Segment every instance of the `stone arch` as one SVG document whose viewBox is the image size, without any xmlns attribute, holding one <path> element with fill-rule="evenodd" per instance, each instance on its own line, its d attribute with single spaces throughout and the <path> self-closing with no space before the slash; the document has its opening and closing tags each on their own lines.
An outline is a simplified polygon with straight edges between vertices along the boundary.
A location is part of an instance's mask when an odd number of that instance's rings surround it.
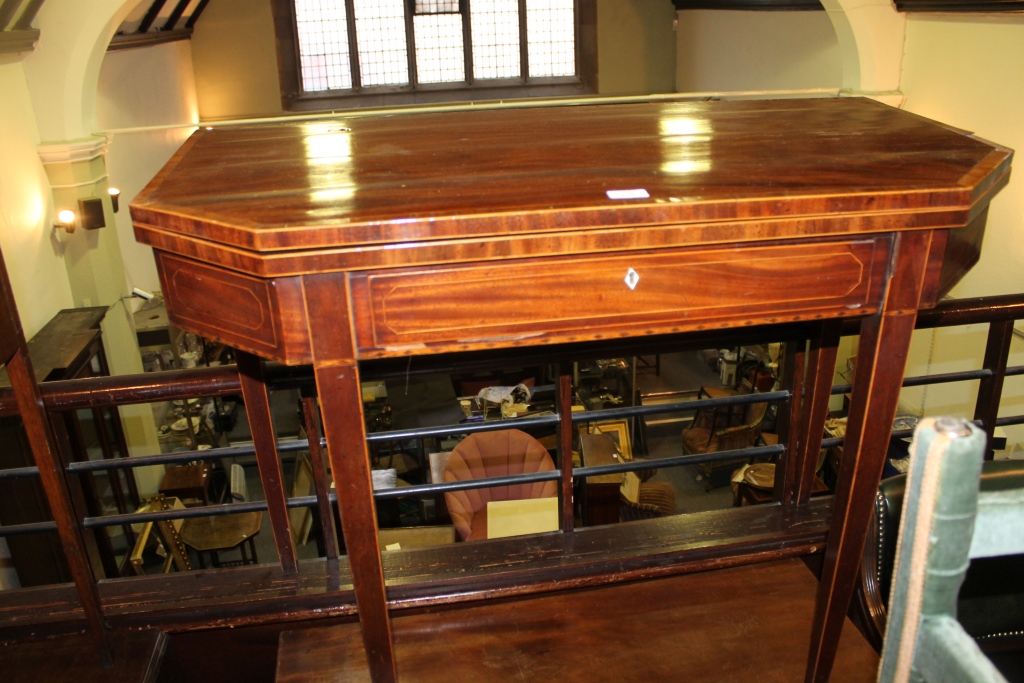
<svg viewBox="0 0 1024 683">
<path fill-rule="evenodd" d="M 906 20 L 905 16 L 897 11 L 892 0 L 821 0 L 832 23 L 841 49 L 843 64 L 843 88 L 847 93 L 874 96 L 899 95 Z"/>
<path fill-rule="evenodd" d="M 130 11 L 146 0 L 49 0 L 42 7 L 37 18 L 40 36 L 36 49 L 25 57 L 23 62 L 41 140 L 45 142 L 71 141 L 89 138 L 96 128 L 96 99 L 100 69 L 109 41 Z"/>
</svg>

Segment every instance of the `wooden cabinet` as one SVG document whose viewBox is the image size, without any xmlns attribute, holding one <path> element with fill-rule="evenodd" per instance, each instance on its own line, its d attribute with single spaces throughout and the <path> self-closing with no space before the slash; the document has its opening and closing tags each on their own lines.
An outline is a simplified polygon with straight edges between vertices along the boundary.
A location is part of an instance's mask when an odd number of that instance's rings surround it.
<svg viewBox="0 0 1024 683">
<path fill-rule="evenodd" d="M 77 377 L 106 374 L 106 364 L 99 325 L 106 312 L 106 307 L 62 310 L 27 343 L 37 381 L 70 379 Z M 22 587 L 66 583 L 71 579 L 57 533 L 53 532 L 8 537 L 7 542 Z M 34 478 L 0 480 L 0 524 L 10 525 L 51 520 L 52 516 L 39 480 Z M 31 466 L 35 464 L 20 417 L 0 417 L 0 469 Z M 84 449 L 76 418 L 69 416 L 58 426 L 62 430 L 69 430 L 76 450 Z M 0 369 L 0 386 L 10 386 L 5 369 Z M 117 439 L 117 434 L 91 433 L 98 438 Z M 114 563 L 111 555 L 108 565 Z"/>
</svg>

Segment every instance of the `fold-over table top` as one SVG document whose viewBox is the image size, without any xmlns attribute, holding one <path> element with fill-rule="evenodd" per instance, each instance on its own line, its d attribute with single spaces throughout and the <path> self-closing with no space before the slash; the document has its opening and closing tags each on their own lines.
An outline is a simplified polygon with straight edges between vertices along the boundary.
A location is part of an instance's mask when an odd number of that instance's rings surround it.
<svg viewBox="0 0 1024 683">
<path fill-rule="evenodd" d="M 327 262 L 297 259 L 297 254 L 335 254 L 342 269 L 398 264 L 394 255 L 380 256 L 381 250 L 435 245 L 429 262 L 449 261 L 435 247 L 444 242 L 489 242 L 489 257 L 516 251 L 506 245 L 524 236 L 552 238 L 606 231 L 617 234 L 615 249 L 623 244 L 621 231 L 670 226 L 691 243 L 805 236 L 819 230 L 835 235 L 839 228 L 806 220 L 788 227 L 769 223 L 811 217 L 861 216 L 863 220 L 846 222 L 845 232 L 960 226 L 981 209 L 1009 168 L 1011 151 L 934 122 L 866 99 L 840 99 L 613 104 L 365 116 L 199 129 L 131 205 L 138 238 L 157 247 L 261 275 L 291 274 L 331 267 Z M 873 220 L 883 216 L 901 216 L 897 221 Z M 730 230 L 707 230 L 729 224 Z"/>
</svg>

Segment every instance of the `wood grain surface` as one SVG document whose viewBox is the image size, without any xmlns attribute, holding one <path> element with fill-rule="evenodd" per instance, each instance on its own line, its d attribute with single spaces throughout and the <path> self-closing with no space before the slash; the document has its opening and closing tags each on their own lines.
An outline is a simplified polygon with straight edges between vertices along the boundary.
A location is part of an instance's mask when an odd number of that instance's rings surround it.
<svg viewBox="0 0 1024 683">
<path fill-rule="evenodd" d="M 394 620 L 396 654 L 402 681 L 660 681 L 789 683 L 802 677 L 817 580 L 799 560 L 787 560 L 672 578 L 398 618 Z M 283 632 L 279 643 L 277 683 L 345 683 L 369 680 L 358 628 L 351 624 L 326 628 Z M 839 646 L 834 683 L 874 682 L 878 656 L 854 628 L 846 628 Z"/>
<path fill-rule="evenodd" d="M 84 634 L 69 635 L 57 639 L 15 643 L 0 643 L 0 660 L 10 680 L 39 681 L 49 683 L 154 683 L 158 679 L 168 640 L 164 633 L 154 630 L 120 631 L 112 633 L 113 654 L 112 667 L 106 668 L 102 665 L 92 640 Z"/>
<path fill-rule="evenodd" d="M 1008 169 L 1009 151 L 914 115 L 869 100 L 825 99 L 627 104 L 338 118 L 333 120 L 241 126 L 197 131 L 131 206 L 138 237 L 147 242 L 153 229 L 256 252 L 422 242 L 572 230 L 861 213 L 925 213 L 969 210 L 978 196 Z M 607 198 L 606 190 L 643 188 L 648 199 L 618 201 Z M 859 229 L 885 230 L 884 223 Z M 950 215 L 937 218 L 948 227 Z M 967 224 L 967 212 L 955 222 Z"/>
</svg>

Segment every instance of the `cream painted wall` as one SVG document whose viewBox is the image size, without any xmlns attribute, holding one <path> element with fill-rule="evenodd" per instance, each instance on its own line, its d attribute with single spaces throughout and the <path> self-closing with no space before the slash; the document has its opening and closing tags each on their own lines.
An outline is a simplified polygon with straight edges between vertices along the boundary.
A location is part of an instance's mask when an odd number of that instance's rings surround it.
<svg viewBox="0 0 1024 683">
<path fill-rule="evenodd" d="M 598 57 L 599 91 L 601 95 L 668 93 L 675 91 L 676 44 L 673 24 L 676 13 L 672 2 L 651 2 L 647 0 L 599 0 L 597 5 L 598 25 Z"/>
<path fill-rule="evenodd" d="M 62 257 L 63 246 L 52 227 L 53 221 L 49 182 L 37 151 L 39 138 L 25 74 L 20 60 L 0 64 L 0 148 L 2 155 L 0 166 L 0 241 L 26 337 L 30 338 L 60 310 L 74 306 L 69 280 Z"/>
<path fill-rule="evenodd" d="M 208 5 L 196 27 L 191 41 L 200 116 L 205 120 L 275 115 L 283 114 L 278 73 L 275 32 L 269 0 L 218 0 Z"/>
<path fill-rule="evenodd" d="M 1024 152 L 1024 16 L 970 15 L 960 18 L 943 15 L 912 15 L 908 20 L 902 87 L 907 98 L 906 109 L 976 133 L 982 137 Z M 981 261 L 955 290 L 954 296 L 961 297 L 1024 292 L 1024 173 L 1015 170 L 1010 183 L 992 202 Z"/>
<path fill-rule="evenodd" d="M 908 18 L 902 80 L 907 110 L 971 131 L 984 138 L 1019 150 L 1024 149 L 1024 18 L 1019 15 L 916 15 Z M 1017 169 L 1002 192 L 992 201 L 981 259 L 951 294 L 957 298 L 1024 292 L 1024 175 Z M 980 368 L 988 326 L 982 326 L 916 333 L 907 374 L 939 373 Z M 903 392 L 903 402 L 929 415 L 949 414 L 973 416 L 977 385 L 976 381 Z M 1000 413 L 1009 415 L 1024 413 L 1024 379 L 1007 378 Z M 1007 428 L 1012 456 L 1024 458 L 1024 428 Z M 1024 344 L 1020 338 L 1013 339 L 1010 365 L 1024 363 Z"/>
<path fill-rule="evenodd" d="M 190 46 L 186 40 L 151 47 L 108 53 L 101 67 L 97 99 L 98 126 L 104 130 L 198 122 L 198 109 Z M 117 232 L 124 261 L 128 287 L 138 287 L 151 291 L 160 288 L 151 248 L 136 241 L 127 206 L 196 128 L 190 127 L 171 129 L 115 133 L 107 152 L 107 168 L 111 184 L 121 190 L 121 210 L 116 216 Z"/>
<path fill-rule="evenodd" d="M 838 88 L 842 85 L 842 61 L 838 43 L 828 13 L 817 11 L 771 12 L 704 10 L 678 11 L 676 90 L 682 92 L 775 89 Z"/>
<path fill-rule="evenodd" d="M 187 40 L 144 48 L 107 53 L 101 66 L 96 100 L 98 125 L 105 130 L 163 125 L 197 121 L 198 109 L 190 46 Z M 120 188 L 122 209 L 116 216 L 116 231 L 123 257 L 127 292 L 132 286 L 152 291 L 160 288 L 151 248 L 136 242 L 127 205 L 168 160 L 195 128 L 189 127 L 160 130 L 115 132 L 105 158 L 111 184 Z M 132 456 L 159 453 L 159 442 L 150 405 L 119 407 Z M 127 300 L 111 307 L 104 325 L 105 342 L 116 344 L 115 328 L 122 328 L 135 335 Z M 112 374 L 142 373 L 143 368 L 137 348 L 109 354 Z M 156 493 L 164 467 L 137 468 L 136 477 L 143 496 Z"/>
</svg>

